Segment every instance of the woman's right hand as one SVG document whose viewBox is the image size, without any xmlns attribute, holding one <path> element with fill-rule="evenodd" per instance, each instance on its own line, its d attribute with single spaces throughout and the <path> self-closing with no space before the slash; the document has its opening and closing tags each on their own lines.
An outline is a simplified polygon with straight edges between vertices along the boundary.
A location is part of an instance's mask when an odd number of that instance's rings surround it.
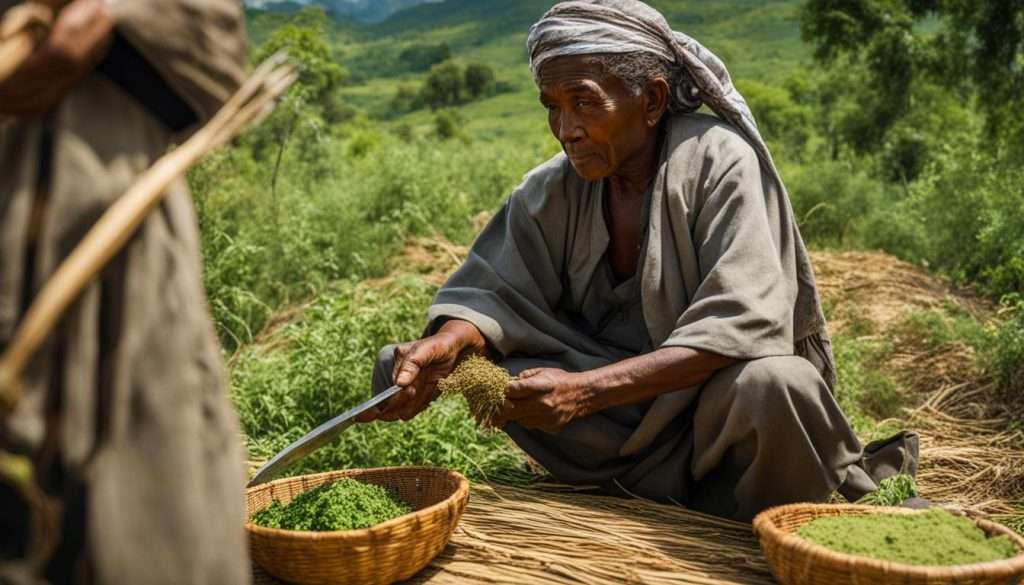
<svg viewBox="0 0 1024 585">
<path fill-rule="evenodd" d="M 452 320 L 445 323 L 437 333 L 423 339 L 396 346 L 392 381 L 404 389 L 383 404 L 357 417 L 358 422 L 409 420 L 427 407 L 439 395 L 438 382 L 452 371 L 464 353 L 483 351 L 485 347 L 484 338 L 477 328 L 468 322 Z"/>
</svg>

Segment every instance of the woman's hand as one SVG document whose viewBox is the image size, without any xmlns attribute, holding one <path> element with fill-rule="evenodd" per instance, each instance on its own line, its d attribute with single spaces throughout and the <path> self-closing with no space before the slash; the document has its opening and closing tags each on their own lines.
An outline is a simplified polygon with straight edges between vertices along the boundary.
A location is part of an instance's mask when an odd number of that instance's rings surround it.
<svg viewBox="0 0 1024 585">
<path fill-rule="evenodd" d="M 526 428 L 536 428 L 548 433 L 557 434 L 572 420 L 589 414 L 586 403 L 589 385 L 585 374 L 567 372 L 560 369 L 540 368 L 523 371 L 518 378 L 509 384 L 505 403 L 502 409 L 491 421 L 492 425 L 499 428 L 510 422 L 516 422 Z"/>
<path fill-rule="evenodd" d="M 403 387 L 403 390 L 379 406 L 357 417 L 358 422 L 409 420 L 427 407 L 439 395 L 438 382 L 451 373 L 461 356 L 469 352 L 484 352 L 486 345 L 483 336 L 472 324 L 464 321 L 454 320 L 446 322 L 437 333 L 423 339 L 396 346 L 392 378 L 394 384 Z"/>
<path fill-rule="evenodd" d="M 60 11 L 49 34 L 26 61 L 6 80 L 0 84 L 0 114 L 20 116 L 42 114 L 52 109 L 66 94 L 75 85 L 93 70 L 106 54 L 113 36 L 114 23 L 107 2 L 103 0 L 74 0 Z"/>
</svg>

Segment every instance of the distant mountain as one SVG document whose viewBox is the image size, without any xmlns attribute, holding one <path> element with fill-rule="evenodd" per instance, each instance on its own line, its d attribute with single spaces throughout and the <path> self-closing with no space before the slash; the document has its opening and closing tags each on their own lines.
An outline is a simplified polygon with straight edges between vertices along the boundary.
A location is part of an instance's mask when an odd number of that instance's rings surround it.
<svg viewBox="0 0 1024 585">
<path fill-rule="evenodd" d="M 277 12 L 294 12 L 307 5 L 313 4 L 321 6 L 337 18 L 352 20 L 361 23 L 376 23 L 384 20 L 396 12 L 422 4 L 442 2 L 444 0 L 243 0 L 246 7 Z"/>
</svg>

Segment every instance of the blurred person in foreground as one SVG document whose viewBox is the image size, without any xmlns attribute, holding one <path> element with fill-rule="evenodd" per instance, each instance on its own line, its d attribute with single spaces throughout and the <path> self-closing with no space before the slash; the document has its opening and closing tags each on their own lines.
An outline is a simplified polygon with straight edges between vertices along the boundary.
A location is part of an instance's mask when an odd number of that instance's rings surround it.
<svg viewBox="0 0 1024 585">
<path fill-rule="evenodd" d="M 179 180 L 122 251 L 71 307 L 23 376 L 23 394 L 14 411 L 0 420 L 0 450 L 28 457 L 34 469 L 33 492 L 45 503 L 53 524 L 42 531 L 27 528 L 25 503 L 3 489 L 0 583 L 174 583 L 232 585 L 250 582 L 244 527 L 244 460 L 237 420 L 227 397 L 219 349 L 201 282 L 197 219 L 184 180 Z M 213 115 L 245 77 L 246 45 L 241 5 L 233 0 L 133 0 L 129 1 L 73 0 L 61 10 L 45 38 L 22 67 L 0 85 L 0 349 L 8 343 L 33 297 L 102 213 L 168 148 Z M 16 5 L 9 0 L 0 0 L 0 13 Z"/>
<path fill-rule="evenodd" d="M 405 390 L 362 421 L 409 419 L 437 397 L 437 382 L 469 353 L 485 354 L 520 377 L 510 385 L 504 409 L 492 422 L 563 483 L 595 485 L 610 493 L 629 494 L 743 520 L 776 503 L 824 500 L 837 490 L 852 500 L 876 487 L 876 480 L 899 471 L 914 473 L 917 450 L 916 437 L 906 432 L 863 449 L 833 395 L 835 366 L 811 265 L 780 178 L 746 102 L 733 86 L 724 64 L 697 41 L 671 30 L 661 13 L 636 0 L 595 0 L 559 3 L 531 28 L 527 42 L 531 67 L 551 129 L 565 151 L 529 173 L 475 242 L 466 261 L 440 290 L 430 308 L 425 338 L 381 351 L 374 377 L 375 393 L 395 382 Z M 704 104 L 718 116 L 695 113 Z"/>
</svg>

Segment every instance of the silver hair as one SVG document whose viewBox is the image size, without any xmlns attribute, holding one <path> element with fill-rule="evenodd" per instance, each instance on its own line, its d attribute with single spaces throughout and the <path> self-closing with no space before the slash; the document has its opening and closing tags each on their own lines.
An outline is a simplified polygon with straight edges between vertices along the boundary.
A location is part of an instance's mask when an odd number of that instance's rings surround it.
<svg viewBox="0 0 1024 585">
<path fill-rule="evenodd" d="M 605 73 L 621 79 L 633 93 L 638 96 L 649 81 L 659 78 L 665 79 L 670 88 L 675 88 L 680 82 L 683 74 L 680 69 L 667 61 L 663 58 L 648 52 L 629 52 L 625 53 L 601 53 L 587 56 L 584 61 L 601 67 Z M 677 99 L 675 91 L 670 91 L 669 111 L 675 113 L 688 109 Z"/>
</svg>

